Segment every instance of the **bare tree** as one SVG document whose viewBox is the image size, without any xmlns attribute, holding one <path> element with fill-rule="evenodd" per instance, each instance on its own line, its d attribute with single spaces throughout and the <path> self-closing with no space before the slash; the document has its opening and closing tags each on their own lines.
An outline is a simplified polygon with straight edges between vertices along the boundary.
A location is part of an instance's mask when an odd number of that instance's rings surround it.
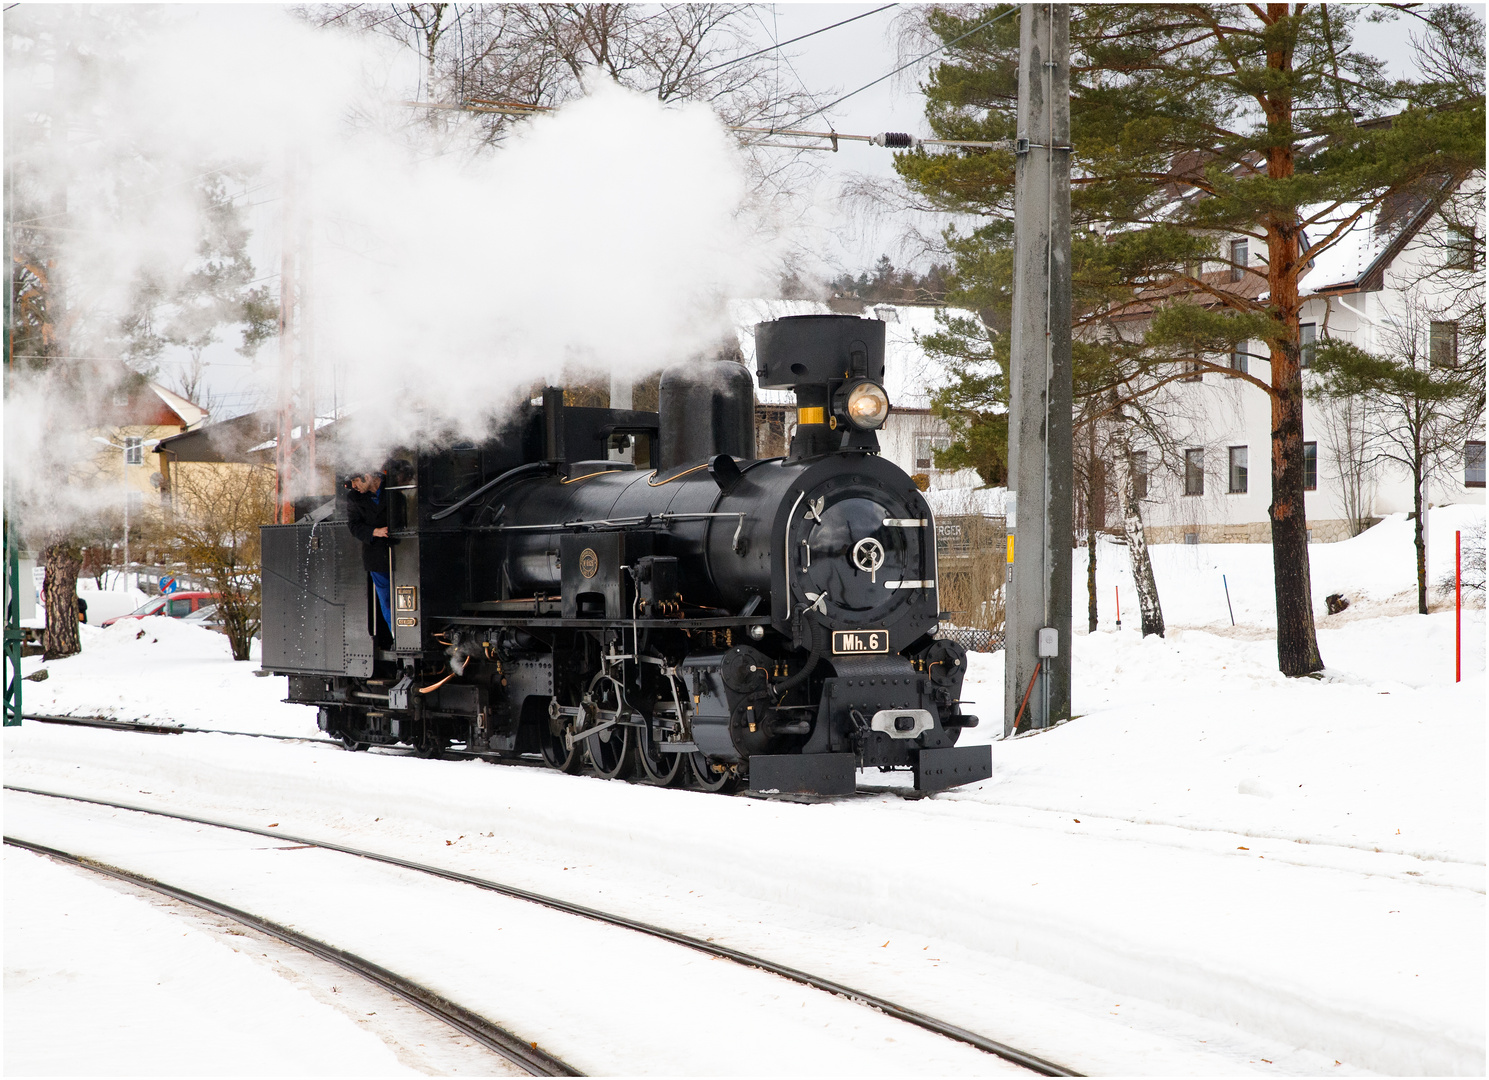
<svg viewBox="0 0 1489 1080">
<path fill-rule="evenodd" d="M 1336 499 L 1351 536 L 1357 536 L 1371 525 L 1374 497 L 1380 464 L 1371 447 L 1371 440 L 1362 403 L 1352 397 L 1320 399 L 1317 412 L 1332 473 L 1337 483 Z"/>
<path fill-rule="evenodd" d="M 260 630 L 261 559 L 260 526 L 273 523 L 275 483 L 271 467 L 239 465 L 208 466 L 180 469 L 174 479 L 174 511 L 165 538 L 170 552 L 192 576 L 217 595 L 217 608 L 235 660 L 248 660 L 251 642 Z"/>
<path fill-rule="evenodd" d="M 628 5 L 630 4 L 339 4 L 302 7 L 299 14 L 315 25 L 351 27 L 394 39 L 421 57 L 421 100 L 467 106 L 476 112 L 479 142 L 499 142 L 516 120 L 512 111 L 551 108 L 583 94 L 586 81 L 598 75 L 663 101 L 694 101 L 709 105 L 727 125 L 764 127 L 766 132 L 741 134 L 760 183 L 780 184 L 801 154 L 760 153 L 770 141 L 769 131 L 810 110 L 816 101 L 795 79 L 779 80 L 776 57 L 757 54 L 758 8 L 745 4 Z M 424 124 L 452 124 L 451 113 L 429 110 Z"/>
</svg>

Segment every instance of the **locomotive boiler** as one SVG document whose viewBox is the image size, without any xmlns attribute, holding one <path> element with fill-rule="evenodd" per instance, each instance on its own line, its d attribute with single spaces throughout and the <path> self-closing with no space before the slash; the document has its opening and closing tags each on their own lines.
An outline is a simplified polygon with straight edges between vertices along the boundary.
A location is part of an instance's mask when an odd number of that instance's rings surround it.
<svg viewBox="0 0 1489 1080">
<path fill-rule="evenodd" d="M 758 384 L 795 391 L 798 423 L 784 458 L 754 457 L 753 384 L 745 368 L 725 360 L 670 369 L 662 374 L 658 413 L 568 406 L 557 388 L 522 409 L 486 441 L 399 452 L 392 457 L 383 490 L 390 503 L 392 626 L 385 626 L 339 503 L 329 503 L 299 523 L 263 529 L 263 667 L 289 678 L 289 700 L 318 707 L 320 727 L 352 747 L 407 744 L 428 755 L 452 749 L 492 757 L 540 757 L 553 768 L 664 785 L 682 780 L 707 790 L 840 794 L 852 792 L 859 768 L 906 769 L 925 792 L 990 776 L 990 749 L 955 746 L 961 731 L 978 723 L 960 707 L 966 655 L 959 644 L 938 638 L 934 526 L 927 502 L 906 473 L 879 456 L 878 432 L 891 408 L 883 386 L 884 324 L 851 316 L 799 316 L 759 324 L 755 330 Z"/>
</svg>

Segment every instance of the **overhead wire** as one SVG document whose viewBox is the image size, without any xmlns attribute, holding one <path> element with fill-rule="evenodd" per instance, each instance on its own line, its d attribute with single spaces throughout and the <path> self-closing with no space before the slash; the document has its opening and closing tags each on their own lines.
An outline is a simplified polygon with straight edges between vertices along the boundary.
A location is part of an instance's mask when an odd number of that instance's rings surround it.
<svg viewBox="0 0 1489 1080">
<path fill-rule="evenodd" d="M 711 73 L 744 61 L 773 51 L 850 23 L 898 6 L 892 3 L 874 9 L 796 37 L 718 64 L 693 73 L 693 77 Z M 662 83 L 650 88 L 647 92 L 652 94 L 661 88 Z"/>
<path fill-rule="evenodd" d="M 896 68 L 887 74 L 835 100 L 827 105 L 799 117 L 791 123 L 798 124 L 828 110 L 913 66 L 1018 11 L 1018 7 L 1014 6 L 1001 14 L 979 24 L 974 28 Z"/>
</svg>

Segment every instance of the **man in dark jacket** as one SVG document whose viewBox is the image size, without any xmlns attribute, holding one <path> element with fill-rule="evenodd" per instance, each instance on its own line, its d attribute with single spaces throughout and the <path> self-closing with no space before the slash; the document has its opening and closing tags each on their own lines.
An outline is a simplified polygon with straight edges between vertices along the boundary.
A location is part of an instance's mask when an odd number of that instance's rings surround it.
<svg viewBox="0 0 1489 1080">
<path fill-rule="evenodd" d="M 386 471 L 356 475 L 347 480 L 348 529 L 362 545 L 363 565 L 371 577 L 384 623 L 391 635 L 392 625 L 390 590 L 392 542 L 388 537 L 388 504 L 382 492 Z"/>
</svg>

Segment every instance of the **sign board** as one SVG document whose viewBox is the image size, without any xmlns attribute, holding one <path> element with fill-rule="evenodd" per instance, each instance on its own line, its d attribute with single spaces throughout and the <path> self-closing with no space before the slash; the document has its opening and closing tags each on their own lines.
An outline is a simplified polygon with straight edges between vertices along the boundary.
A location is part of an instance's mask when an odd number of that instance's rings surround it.
<svg viewBox="0 0 1489 1080">
<path fill-rule="evenodd" d="M 833 655 L 876 654 L 888 654 L 888 633 L 882 629 L 855 631 L 834 631 L 832 642 Z"/>
<path fill-rule="evenodd" d="M 166 576 L 160 578 L 158 583 L 162 593 L 167 594 L 174 592 L 178 589 L 178 584 L 175 578 L 170 576 Z"/>
</svg>

